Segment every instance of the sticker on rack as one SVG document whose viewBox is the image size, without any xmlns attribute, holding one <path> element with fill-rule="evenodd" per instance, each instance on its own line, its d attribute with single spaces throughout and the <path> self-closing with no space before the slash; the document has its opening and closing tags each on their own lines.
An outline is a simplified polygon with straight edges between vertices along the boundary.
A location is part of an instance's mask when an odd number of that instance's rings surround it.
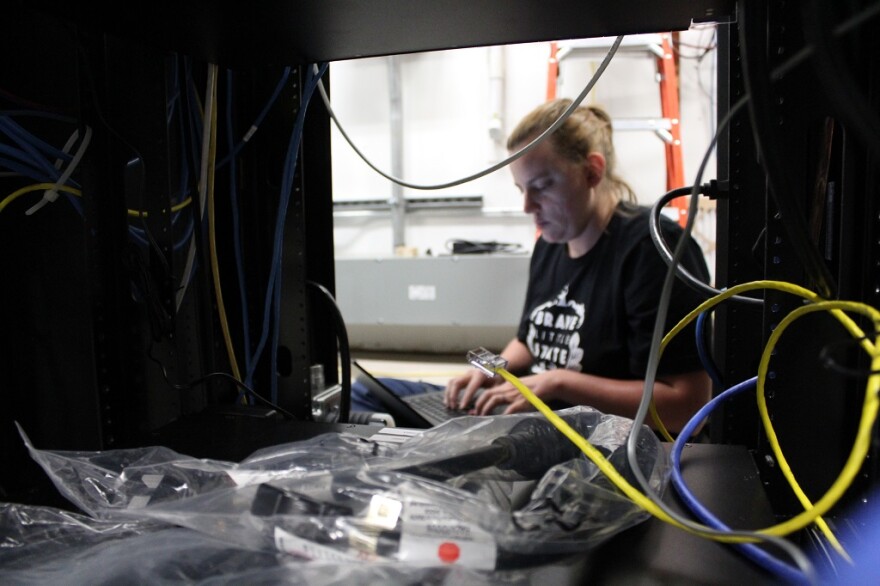
<svg viewBox="0 0 880 586">
<path fill-rule="evenodd" d="M 409 285 L 407 290 L 408 300 L 413 301 L 435 301 L 437 297 L 435 285 L 415 284 Z"/>
<path fill-rule="evenodd" d="M 490 570 L 495 569 L 497 548 L 491 534 L 477 525 L 454 516 L 441 506 L 434 503 L 411 499 L 407 499 L 401 516 L 402 526 L 399 556 L 401 560 L 422 563 L 434 563 L 438 562 L 453 565 L 460 565 L 475 569 Z"/>
</svg>

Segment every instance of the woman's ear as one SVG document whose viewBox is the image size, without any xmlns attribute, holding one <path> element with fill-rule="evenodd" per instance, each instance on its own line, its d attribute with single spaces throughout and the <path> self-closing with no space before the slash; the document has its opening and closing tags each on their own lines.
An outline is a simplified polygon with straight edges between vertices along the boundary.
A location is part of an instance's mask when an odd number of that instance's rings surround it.
<svg viewBox="0 0 880 586">
<path fill-rule="evenodd" d="M 587 172 L 588 183 L 590 187 L 595 187 L 601 182 L 604 177 L 606 161 L 603 155 L 597 152 L 593 152 L 588 154 L 585 161 L 585 165 Z"/>
</svg>

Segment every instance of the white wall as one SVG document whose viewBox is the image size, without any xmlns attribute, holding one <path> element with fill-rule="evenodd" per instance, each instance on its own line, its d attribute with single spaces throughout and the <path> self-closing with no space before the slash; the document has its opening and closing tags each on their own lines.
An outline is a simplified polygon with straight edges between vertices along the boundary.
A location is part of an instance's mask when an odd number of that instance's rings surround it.
<svg viewBox="0 0 880 586">
<path fill-rule="evenodd" d="M 403 178 L 417 184 L 436 184 L 467 176 L 505 158 L 504 137 L 522 116 L 546 99 L 549 42 L 492 48 L 476 48 L 400 56 L 403 106 Z M 406 198 L 466 195 L 483 195 L 485 212 L 413 212 L 406 215 L 405 242 L 420 253 L 444 254 L 448 240 L 457 238 L 511 242 L 530 249 L 535 235 L 530 218 L 521 213 L 521 199 L 506 169 L 461 186 L 435 191 L 403 190 Z M 391 170 L 388 74 L 388 58 L 374 58 L 334 63 L 331 67 L 333 108 L 350 137 L 371 161 L 386 172 Z M 686 179 L 692 182 L 713 130 L 715 109 L 713 100 L 714 50 L 701 60 L 693 59 L 714 42 L 713 29 L 704 28 L 681 33 L 680 87 L 682 140 Z M 603 105 L 614 118 L 661 116 L 655 60 L 645 52 L 637 54 L 620 51 L 586 102 Z M 617 132 L 615 137 L 620 173 L 635 189 L 641 201 L 650 203 L 665 192 L 665 159 L 662 141 L 651 132 Z M 380 257 L 393 255 L 390 214 L 346 214 L 336 214 L 334 234 L 337 258 Z M 366 166 L 348 146 L 334 127 L 332 141 L 334 200 L 389 199 L 393 185 Z M 604 56 L 604 50 L 572 53 L 561 61 L 558 96 L 574 98 L 579 93 Z M 709 205 L 696 228 L 712 267 L 714 245 L 714 212 Z M 492 102 L 502 104 L 498 133 L 498 112 L 493 111 Z M 714 177 L 714 159 L 703 181 Z"/>
</svg>

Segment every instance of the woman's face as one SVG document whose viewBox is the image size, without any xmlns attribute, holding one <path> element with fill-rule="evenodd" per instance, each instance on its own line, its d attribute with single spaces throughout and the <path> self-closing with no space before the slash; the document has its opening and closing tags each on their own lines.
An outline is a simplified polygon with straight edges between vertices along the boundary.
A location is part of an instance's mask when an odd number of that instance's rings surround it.
<svg viewBox="0 0 880 586">
<path fill-rule="evenodd" d="M 584 163 L 576 163 L 558 154 L 550 140 L 546 140 L 510 165 L 515 184 L 524 196 L 524 212 L 533 215 L 536 227 L 540 230 L 544 239 L 554 243 L 566 243 L 584 234 L 592 217 L 593 198 L 591 187 L 596 184 L 591 178 L 593 174 L 585 158 Z"/>
</svg>

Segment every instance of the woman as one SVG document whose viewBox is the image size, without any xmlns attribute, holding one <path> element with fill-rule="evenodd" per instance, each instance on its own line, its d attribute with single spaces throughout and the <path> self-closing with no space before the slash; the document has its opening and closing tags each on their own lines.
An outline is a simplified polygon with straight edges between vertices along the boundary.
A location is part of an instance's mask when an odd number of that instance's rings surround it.
<svg viewBox="0 0 880 586">
<path fill-rule="evenodd" d="M 524 197 L 524 210 L 533 216 L 540 234 L 532 257 L 527 297 L 519 331 L 502 352 L 511 372 L 525 375 L 520 379 L 546 403 L 589 405 L 603 412 L 633 417 L 641 399 L 652 332 L 666 267 L 654 248 L 648 232 L 649 209 L 637 207 L 632 189 L 614 173 L 615 159 L 610 118 L 601 108 L 581 106 L 545 141 L 510 165 L 514 181 Z M 653 394 L 664 425 L 676 431 L 710 398 L 710 380 L 700 365 L 691 334 L 685 329 L 664 352 Z M 532 408 L 514 387 L 498 377 L 490 379 L 475 369 L 450 381 L 446 389 L 447 406 L 468 405 L 479 388 L 488 387 L 477 399 L 472 412 L 484 415 L 504 403 L 508 414 Z M 517 151 L 551 125 L 571 105 L 569 100 L 555 100 L 538 107 L 523 119 L 508 138 L 508 150 Z M 702 300 L 677 282 L 666 330 Z M 682 264 L 694 274 L 707 278 L 708 271 L 697 243 L 690 241 Z M 671 243 L 682 232 L 670 221 L 663 230 Z"/>
<path fill-rule="evenodd" d="M 666 266 L 652 244 L 648 229 L 649 209 L 636 206 L 632 189 L 614 173 L 615 159 L 610 118 L 601 108 L 580 106 L 549 138 L 510 165 L 514 181 L 524 197 L 524 212 L 531 214 L 540 233 L 533 252 L 526 300 L 517 336 L 501 351 L 509 367 L 538 397 L 554 406 L 587 405 L 609 414 L 633 417 L 641 399 L 651 339 Z M 709 378 L 700 365 L 691 330 L 682 332 L 664 352 L 654 389 L 654 399 L 665 426 L 677 432 L 710 396 Z M 513 386 L 499 377 L 489 378 L 475 368 L 449 382 L 445 391 L 446 406 L 459 409 L 472 404 L 478 390 L 484 388 L 470 412 L 484 416 L 505 405 L 504 414 L 530 410 L 531 406 Z M 570 100 L 556 100 L 543 104 L 526 116 L 511 133 L 507 146 L 511 152 L 519 150 L 553 124 L 571 104 Z M 702 300 L 683 285 L 676 282 L 666 330 Z M 691 239 L 682 263 L 691 273 L 707 279 L 708 272 L 698 245 Z M 669 242 L 674 242 L 682 231 L 671 221 L 664 223 L 663 231 Z M 422 392 L 425 385 L 394 381 L 400 393 Z M 353 406 L 362 405 L 363 389 L 354 389 Z"/>
</svg>

